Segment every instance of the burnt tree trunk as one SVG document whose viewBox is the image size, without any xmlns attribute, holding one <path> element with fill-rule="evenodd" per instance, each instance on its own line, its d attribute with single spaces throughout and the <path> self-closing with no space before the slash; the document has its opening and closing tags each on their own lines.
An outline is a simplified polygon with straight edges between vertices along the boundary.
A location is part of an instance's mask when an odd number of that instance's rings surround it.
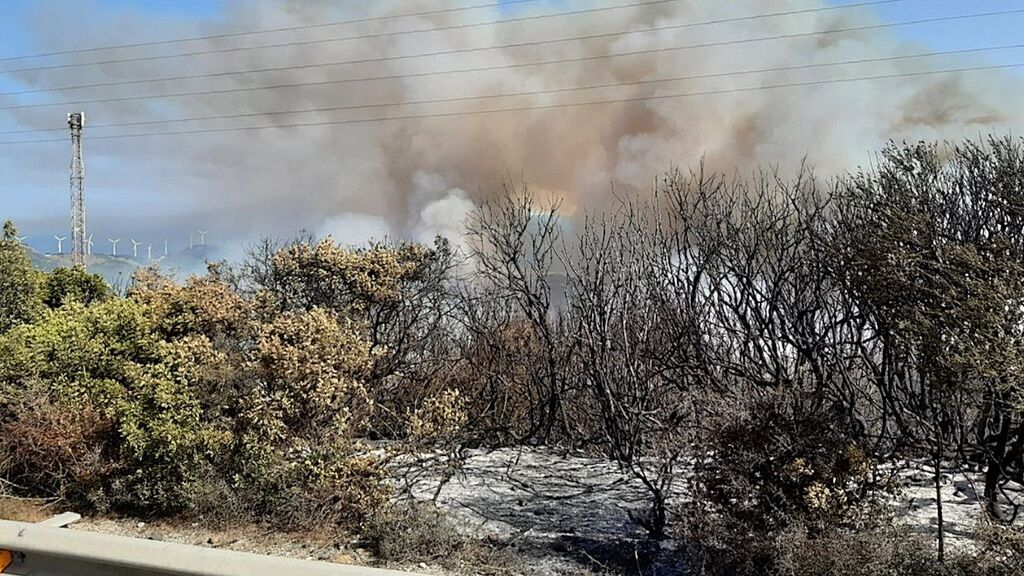
<svg viewBox="0 0 1024 576">
<path fill-rule="evenodd" d="M 998 417 L 998 431 L 985 450 L 986 463 L 985 480 L 983 496 L 987 513 L 992 520 L 1003 521 L 1002 507 L 998 504 L 998 493 L 999 483 L 1004 477 L 1004 465 L 1012 424 L 1012 417 L 1004 393 L 1000 393 L 994 404 L 994 412 Z"/>
</svg>

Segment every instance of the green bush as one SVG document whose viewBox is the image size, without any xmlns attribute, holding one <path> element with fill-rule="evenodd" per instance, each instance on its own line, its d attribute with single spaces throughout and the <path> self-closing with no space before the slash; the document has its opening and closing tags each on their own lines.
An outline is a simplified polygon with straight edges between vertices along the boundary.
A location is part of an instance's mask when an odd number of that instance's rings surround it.
<svg viewBox="0 0 1024 576">
<path fill-rule="evenodd" d="M 45 312 L 37 322 L 17 327 L 0 338 L 0 378 L 7 393 L 0 403 L 5 414 L 3 420 L 18 423 L 24 416 L 17 403 L 41 388 L 51 395 L 55 406 L 92 406 L 109 425 L 109 436 L 101 440 L 112 449 L 113 459 L 105 473 L 106 500 L 115 508 L 147 513 L 177 510 L 183 506 L 182 491 L 198 461 L 218 447 L 218 433 L 207 425 L 186 369 L 169 361 L 174 358 L 174 345 L 162 342 L 155 333 L 145 307 L 129 300 L 110 300 L 89 306 L 69 301 L 59 309 Z M 43 491 L 44 485 L 31 488 Z"/>
<path fill-rule="evenodd" d="M 283 313 L 260 328 L 247 365 L 247 377 L 238 404 L 243 408 L 235 427 L 233 482 L 260 515 L 288 528 L 340 525 L 355 526 L 386 503 L 390 493 L 384 482 L 388 474 L 378 459 L 367 455 L 352 435 L 371 407 L 360 379 L 370 364 L 369 346 L 356 325 L 319 308 L 308 312 Z"/>
<path fill-rule="evenodd" d="M 265 294 L 247 297 L 232 284 L 229 273 L 219 269 L 180 284 L 150 268 L 137 273 L 126 297 L 117 297 L 100 278 L 80 268 L 60 269 L 48 274 L 34 272 L 10 225 L 0 246 L 0 307 L 4 322 L 0 330 L 0 477 L 25 496 L 59 497 L 81 509 L 112 510 L 146 516 L 185 513 L 223 519 L 257 519 L 290 529 L 359 525 L 387 504 L 391 496 L 384 462 L 355 440 L 373 407 L 364 383 L 374 360 L 360 306 L 393 298 L 396 283 L 416 273 L 417 249 L 353 251 L 321 247 L 317 257 L 345 271 L 345 289 L 359 296 L 332 309 L 265 307 Z M 288 269 L 302 277 L 312 263 Z"/>
<path fill-rule="evenodd" d="M 101 275 L 88 273 L 81 266 L 71 268 L 58 268 L 47 274 L 43 275 L 42 287 L 42 298 L 45 305 L 51 308 L 57 308 L 68 302 L 74 302 L 86 305 L 106 300 L 112 297 L 112 292 Z"/>
<path fill-rule="evenodd" d="M 2 239 L 0 237 L 0 334 L 16 326 L 32 321 L 42 308 L 38 292 L 39 275 L 32 267 L 29 257 L 17 238 L 17 230 L 10 221 L 4 223 Z"/>
<path fill-rule="evenodd" d="M 135 274 L 128 294 L 129 298 L 147 306 L 158 332 L 167 339 L 175 339 L 190 335 L 202 335 L 217 343 L 227 346 L 231 338 L 244 339 L 249 329 L 249 305 L 243 298 L 224 282 L 215 276 L 191 277 L 181 286 L 153 269 L 143 269 Z"/>
</svg>

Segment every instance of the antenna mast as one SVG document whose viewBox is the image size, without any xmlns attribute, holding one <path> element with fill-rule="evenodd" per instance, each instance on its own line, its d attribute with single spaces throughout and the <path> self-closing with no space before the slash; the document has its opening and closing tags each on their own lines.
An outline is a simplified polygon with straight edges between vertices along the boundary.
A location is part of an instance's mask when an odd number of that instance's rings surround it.
<svg viewBox="0 0 1024 576">
<path fill-rule="evenodd" d="M 74 112 L 68 114 L 68 124 L 70 129 L 72 142 L 72 158 L 70 168 L 71 235 L 72 257 L 73 265 L 85 267 L 87 249 L 86 244 L 87 240 L 84 201 L 84 165 L 82 155 L 82 133 L 84 125 L 84 112 Z"/>
</svg>

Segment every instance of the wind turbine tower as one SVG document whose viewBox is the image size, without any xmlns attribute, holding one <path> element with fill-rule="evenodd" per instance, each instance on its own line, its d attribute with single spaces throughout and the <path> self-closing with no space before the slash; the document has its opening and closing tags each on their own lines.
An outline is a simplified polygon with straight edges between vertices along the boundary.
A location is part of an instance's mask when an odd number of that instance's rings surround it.
<svg viewBox="0 0 1024 576">
<path fill-rule="evenodd" d="M 82 135 L 85 119 L 84 112 L 74 112 L 68 114 L 68 124 L 71 132 L 72 148 L 72 158 L 70 168 L 71 237 L 72 245 L 72 261 L 74 265 L 86 266 L 87 243 L 86 224 L 84 201 L 84 166 L 82 152 Z"/>
<path fill-rule="evenodd" d="M 122 240 L 120 239 L 109 239 L 108 237 L 108 241 L 112 244 L 112 256 L 115 257 L 117 256 L 117 244 Z"/>
<path fill-rule="evenodd" d="M 63 253 L 62 251 L 62 247 L 63 241 L 67 239 L 67 237 L 63 237 L 54 235 L 54 238 L 57 242 L 57 254 L 59 255 Z"/>
</svg>

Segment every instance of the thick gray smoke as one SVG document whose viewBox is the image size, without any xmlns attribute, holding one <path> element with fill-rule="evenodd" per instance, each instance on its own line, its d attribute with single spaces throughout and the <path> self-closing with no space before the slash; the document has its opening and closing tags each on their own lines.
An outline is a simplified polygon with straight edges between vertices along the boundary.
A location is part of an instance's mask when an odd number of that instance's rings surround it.
<svg viewBox="0 0 1024 576">
<path fill-rule="evenodd" d="M 655 177 L 673 166 L 693 166 L 702 156 L 713 169 L 745 172 L 770 163 L 789 170 L 805 157 L 824 176 L 864 164 L 885 140 L 952 139 L 1024 128 L 1020 76 L 1002 70 L 589 106 L 372 123 L 122 140 L 87 140 L 88 189 L 93 227 L 213 228 L 228 238 L 291 233 L 302 228 L 353 241 L 381 235 L 425 239 L 436 233 L 458 234 L 461 219 L 477 202 L 499 192 L 501 178 L 525 179 L 533 189 L 562 198 L 567 213 L 606 202 L 612 189 L 646 191 Z M 304 109 L 508 93 L 871 58 L 924 52 L 891 30 L 874 30 L 559 64 L 367 82 L 77 106 L 93 125 L 151 119 Z M 304 46 L 17 74 L 24 87 L 41 87 L 385 57 L 654 27 L 821 6 L 824 0 L 739 0 L 678 2 L 526 22 Z M 50 94 L 56 100 L 217 89 L 493 66 L 857 26 L 880 22 L 871 8 L 857 8 L 526 47 L 442 56 Z M 196 29 L 187 18 L 127 11 L 119 19 L 87 19 L 96 6 L 70 1 L 41 3 L 27 30 L 38 51 L 148 39 L 289 26 L 466 5 L 452 0 L 370 2 L 230 0 L 224 18 Z M 984 63 L 984 56 L 968 55 L 960 58 L 918 59 L 456 103 L 275 116 L 134 128 L 141 131 L 294 123 L 514 107 L 770 85 L 838 77 L 882 75 Z M 626 3 L 630 0 L 570 1 L 537 3 L 321 29 L 61 57 L 43 63 L 95 60 L 432 27 Z M 54 189 L 53 214 L 38 214 L 38 223 L 64 224 L 67 152 L 64 145 L 0 149 L 7 171 L 15 166 Z M 6 126 L 63 127 L 64 107 L 0 112 Z M 33 100 L 0 97 L 0 106 Z M 87 136 L 114 132 L 87 127 Z M 67 30 L 79 31 L 71 42 Z"/>
</svg>

